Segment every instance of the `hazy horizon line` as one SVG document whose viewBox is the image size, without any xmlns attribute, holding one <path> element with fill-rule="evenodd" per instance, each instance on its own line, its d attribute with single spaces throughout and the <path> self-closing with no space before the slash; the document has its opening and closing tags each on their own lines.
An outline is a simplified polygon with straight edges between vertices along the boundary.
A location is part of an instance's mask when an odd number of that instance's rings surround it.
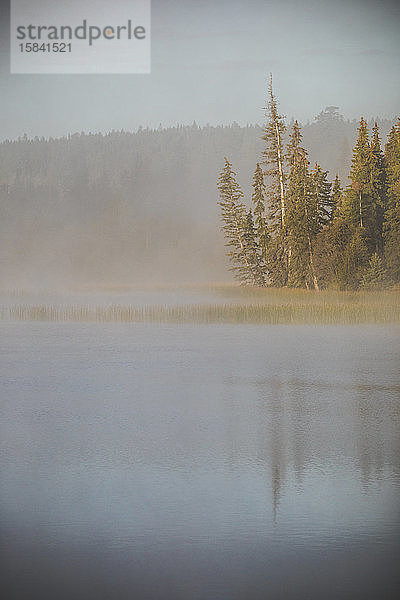
<svg viewBox="0 0 400 600">
<path fill-rule="evenodd" d="M 164 125 L 161 123 L 157 126 L 143 125 L 139 125 L 136 130 L 123 128 L 106 130 L 77 130 L 66 133 L 53 136 L 41 136 L 37 135 L 31 136 L 25 132 L 13 138 L 6 137 L 0 139 L 0 144 L 27 141 L 31 142 L 38 141 L 42 142 L 63 140 L 73 136 L 100 136 L 105 137 L 109 135 L 117 133 L 122 134 L 135 135 L 142 132 L 151 133 L 163 132 L 180 128 L 196 128 L 200 130 L 211 128 L 227 128 L 236 127 L 243 128 L 258 127 L 262 129 L 266 123 L 254 122 L 241 123 L 237 121 L 216 124 L 210 123 L 200 124 L 195 120 L 191 123 L 177 123 L 173 125 Z M 359 122 L 362 116 L 366 120 L 368 124 L 375 121 L 388 121 L 392 123 L 400 118 L 400 114 L 392 116 L 380 116 L 378 115 L 366 117 L 362 115 L 358 118 L 346 118 L 340 113 L 339 113 L 345 123 L 351 124 Z M 291 115 L 290 119 L 284 118 L 288 127 L 297 120 L 300 126 L 304 128 L 316 123 L 317 114 L 312 121 L 308 119 L 305 123 Z"/>
</svg>

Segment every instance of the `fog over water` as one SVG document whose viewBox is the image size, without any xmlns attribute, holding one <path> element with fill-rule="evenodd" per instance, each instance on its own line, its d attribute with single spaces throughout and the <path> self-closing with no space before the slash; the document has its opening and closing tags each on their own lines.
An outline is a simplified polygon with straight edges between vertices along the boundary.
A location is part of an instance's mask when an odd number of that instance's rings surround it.
<svg viewBox="0 0 400 600">
<path fill-rule="evenodd" d="M 394 598 L 398 588 L 400 455 L 399 450 L 400 383 L 398 372 L 400 352 L 398 327 L 195 326 L 115 324 L 2 323 L 0 328 L 3 347 L 0 358 L 2 398 L 2 585 L 10 597 L 73 598 L 265 598 L 306 599 Z"/>
</svg>

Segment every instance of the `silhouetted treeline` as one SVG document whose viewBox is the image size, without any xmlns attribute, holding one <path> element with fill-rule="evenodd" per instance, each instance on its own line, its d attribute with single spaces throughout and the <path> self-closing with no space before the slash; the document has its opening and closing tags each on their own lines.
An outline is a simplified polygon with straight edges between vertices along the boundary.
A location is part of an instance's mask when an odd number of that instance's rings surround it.
<svg viewBox="0 0 400 600">
<path fill-rule="evenodd" d="M 117 281 L 131 283 L 146 281 L 195 281 L 224 278 L 226 273 L 221 250 L 224 241 L 216 226 L 215 183 L 222 157 L 227 152 L 241 173 L 250 174 L 263 148 L 262 129 L 259 125 L 203 127 L 192 125 L 157 130 L 139 129 L 136 133 L 114 132 L 107 134 L 75 134 L 59 139 L 21 139 L 0 143 L 0 286 L 17 285 L 26 277 L 46 283 L 56 280 Z M 357 127 L 355 122 L 346 121 L 331 106 L 302 130 L 311 157 L 318 155 L 323 168 L 341 174 L 348 169 Z M 246 193 L 251 193 L 251 175 L 240 182 Z M 391 121 L 379 121 L 383 136 L 390 129 Z"/>
</svg>

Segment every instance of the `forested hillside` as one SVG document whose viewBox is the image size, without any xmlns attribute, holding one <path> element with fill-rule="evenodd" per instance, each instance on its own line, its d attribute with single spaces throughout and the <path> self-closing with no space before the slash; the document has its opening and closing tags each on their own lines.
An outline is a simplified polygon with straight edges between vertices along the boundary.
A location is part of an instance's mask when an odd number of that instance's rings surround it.
<svg viewBox="0 0 400 600">
<path fill-rule="evenodd" d="M 228 278 L 223 253 L 223 237 L 219 229 L 215 182 L 226 154 L 241 175 L 240 182 L 246 196 L 251 198 L 253 165 L 260 160 L 263 146 L 261 126 L 200 127 L 194 125 L 154 130 L 140 129 L 136 133 L 114 132 L 107 134 L 76 134 L 60 139 L 21 139 L 0 143 L 0 287 L 18 287 L 22 285 L 94 282 L 129 283 L 199 281 Z M 338 173 L 345 185 L 359 123 L 345 121 L 334 107 L 329 107 L 303 128 L 303 144 L 309 153 L 310 161 L 318 160 L 322 168 L 330 171 L 331 180 Z M 378 121 L 383 142 L 392 124 L 388 119 Z"/>
</svg>

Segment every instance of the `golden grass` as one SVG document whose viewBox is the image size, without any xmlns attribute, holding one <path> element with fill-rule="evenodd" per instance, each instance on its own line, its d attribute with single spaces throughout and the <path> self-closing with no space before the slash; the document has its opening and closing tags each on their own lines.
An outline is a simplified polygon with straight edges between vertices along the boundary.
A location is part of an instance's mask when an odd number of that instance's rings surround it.
<svg viewBox="0 0 400 600">
<path fill-rule="evenodd" d="M 119 322 L 129 323 L 140 322 L 169 323 L 232 323 L 277 324 L 352 324 L 375 323 L 400 323 L 400 289 L 377 292 L 360 291 L 356 292 L 324 291 L 319 292 L 296 289 L 242 287 L 230 284 L 210 284 L 195 286 L 196 290 L 214 294 L 220 300 L 214 304 L 189 304 L 170 306 L 160 304 L 156 306 L 114 305 L 73 305 L 29 304 L 29 297 L 19 296 L 12 305 L 0 307 L 0 319 L 7 320 L 30 321 Z M 194 286 L 181 286 L 173 289 L 193 289 Z"/>
<path fill-rule="evenodd" d="M 274 324 L 338 324 L 395 323 L 400 323 L 399 304 L 371 302 L 344 302 L 330 303 L 322 301 L 303 303 L 296 302 L 280 304 L 274 303 L 218 304 L 171 306 L 110 306 L 106 307 L 74 306 L 57 307 L 45 305 L 16 305 L 2 309 L 2 319 L 21 321 L 70 321 L 79 322 L 170 323 L 191 323 Z"/>
</svg>

